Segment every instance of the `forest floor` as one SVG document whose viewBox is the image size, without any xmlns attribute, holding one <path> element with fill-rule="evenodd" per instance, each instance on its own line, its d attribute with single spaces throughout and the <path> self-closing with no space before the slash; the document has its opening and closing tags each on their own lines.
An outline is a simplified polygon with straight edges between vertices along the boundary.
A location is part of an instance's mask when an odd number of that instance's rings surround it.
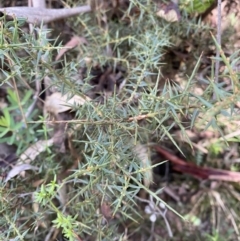
<svg viewBox="0 0 240 241">
<path fill-rule="evenodd" d="M 220 26 L 216 2 L 202 13 L 188 11 L 187 0 L 180 1 L 179 5 L 165 1 L 116 0 L 112 1 L 56 0 L 36 2 L 50 10 L 73 9 L 77 14 L 70 11 L 63 13 L 18 8 L 29 5 L 29 1 L 17 0 L 0 2 L 1 21 L 0 58 L 1 62 L 0 103 L 0 163 L 1 167 L 0 210 L 0 240 L 144 240 L 173 240 L 177 241 L 198 240 L 240 240 L 240 146 L 240 112 L 239 54 L 240 44 L 240 3 L 236 1 L 222 1 Z M 221 47 L 214 37 L 221 26 Z M 218 60 L 220 65 L 216 74 L 215 64 Z M 27 21 L 14 18 L 27 16 Z M 215 57 L 219 50 L 221 57 Z M 81 10 L 76 6 L 85 6 Z"/>
</svg>

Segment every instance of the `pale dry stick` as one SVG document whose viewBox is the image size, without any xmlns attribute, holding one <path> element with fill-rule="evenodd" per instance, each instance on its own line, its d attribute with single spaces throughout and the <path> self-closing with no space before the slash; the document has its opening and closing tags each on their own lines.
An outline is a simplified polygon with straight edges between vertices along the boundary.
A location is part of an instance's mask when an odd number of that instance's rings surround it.
<svg viewBox="0 0 240 241">
<path fill-rule="evenodd" d="M 221 45 L 221 0 L 218 0 L 218 7 L 217 5 L 218 14 L 217 31 L 217 36 L 216 38 L 219 45 L 220 47 Z M 215 72 L 215 83 L 218 83 L 219 79 L 219 73 L 220 59 L 219 61 L 220 55 L 220 51 L 217 47 L 216 57 Z"/>
<path fill-rule="evenodd" d="M 34 24 L 30 23 L 29 24 L 30 33 L 33 33 L 33 25 Z M 32 7 L 33 6 L 32 1 L 33 0 L 28 0 L 28 7 Z"/>
<path fill-rule="evenodd" d="M 202 144 L 203 148 L 205 148 L 205 147 L 210 145 L 208 144 L 211 144 L 222 141 L 229 141 L 227 140 L 235 137 L 238 137 L 240 134 L 240 130 L 236 130 L 238 131 L 235 131 L 219 138 L 215 138 L 211 140 L 208 142 Z"/>
<path fill-rule="evenodd" d="M 178 203 L 182 202 L 181 201 L 179 195 L 172 190 L 172 189 L 167 186 L 166 185 L 163 189 L 163 193 L 164 192 L 170 197 Z"/>
<path fill-rule="evenodd" d="M 46 8 L 46 4 L 45 0 L 31 0 L 32 4 L 32 6 L 38 8 L 36 7 L 41 8 Z"/>
<path fill-rule="evenodd" d="M 46 8 L 46 1 L 44 0 L 31 0 L 32 4 L 32 7 L 37 8 L 47 9 Z M 47 24 L 44 24 L 42 27 L 43 30 L 47 30 L 47 26 L 48 28 Z"/>
<path fill-rule="evenodd" d="M 55 121 L 56 120 L 50 121 L 28 121 L 28 124 L 34 124 L 38 123 L 45 124 L 54 124 L 59 123 L 57 124 L 64 123 L 81 123 L 86 124 L 84 123 L 95 124 L 115 124 L 119 122 L 121 123 L 124 122 L 129 122 L 142 120 L 148 118 L 153 117 L 158 113 L 148 113 L 150 114 L 146 114 L 133 117 L 129 117 L 128 119 L 120 119 L 108 120 L 94 121 L 85 119 L 81 120 L 75 119 L 71 120 Z"/>
<path fill-rule="evenodd" d="M 206 154 L 208 153 L 208 150 L 202 146 L 201 145 L 200 143 L 191 143 L 193 147 L 194 147 L 203 153 Z"/>
<path fill-rule="evenodd" d="M 0 8 L 0 12 L 5 13 L 6 15 L 18 18 L 26 18 L 27 23 L 32 23 L 38 25 L 45 24 L 54 21 L 69 17 L 71 17 L 84 13 L 91 12 L 91 8 L 88 4 L 84 6 L 76 7 L 75 8 L 63 9 L 45 9 L 41 8 L 21 7 L 14 7 Z"/>
<path fill-rule="evenodd" d="M 240 130 L 236 130 L 238 131 L 235 131 L 220 138 L 218 139 L 221 140 L 223 140 L 221 141 L 226 140 L 234 137 L 238 137 L 240 134 Z"/>
<path fill-rule="evenodd" d="M 234 183 L 232 182 L 239 183 L 240 181 L 240 177 L 230 176 L 225 176 L 213 175 L 209 175 L 208 179 L 210 180 L 219 181 L 230 182 Z"/>
<path fill-rule="evenodd" d="M 41 8 L 46 8 L 46 4 L 45 0 L 28 0 L 28 7 Z M 29 23 L 30 32 L 33 32 L 33 24 L 31 23 Z M 45 29 L 48 27 L 44 25 L 43 28 Z"/>
</svg>

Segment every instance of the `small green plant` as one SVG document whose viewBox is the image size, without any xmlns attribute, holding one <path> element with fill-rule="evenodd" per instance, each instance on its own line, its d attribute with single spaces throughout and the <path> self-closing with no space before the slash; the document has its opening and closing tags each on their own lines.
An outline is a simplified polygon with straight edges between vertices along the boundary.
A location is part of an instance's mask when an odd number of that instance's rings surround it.
<svg viewBox="0 0 240 241">
<path fill-rule="evenodd" d="M 8 88 L 7 95 L 7 100 L 9 101 L 9 105 L 1 110 L 2 114 L 0 118 L 0 136 L 1 138 L 0 142 L 2 143 L 6 142 L 10 145 L 17 145 L 20 153 L 27 143 L 31 143 L 36 140 L 37 136 L 35 132 L 36 125 L 29 128 L 25 122 L 24 118 L 19 107 L 20 104 L 22 109 L 24 116 L 27 111 L 32 93 L 31 91 L 27 91 L 23 92 L 24 97 L 19 104 L 18 102 L 16 92 L 15 92 Z M 31 117 L 36 113 L 35 110 L 27 120 L 31 120 Z"/>
<path fill-rule="evenodd" d="M 214 2 L 214 0 L 180 0 L 180 3 L 184 10 L 190 13 L 197 13 L 197 14 L 205 12 Z"/>
</svg>

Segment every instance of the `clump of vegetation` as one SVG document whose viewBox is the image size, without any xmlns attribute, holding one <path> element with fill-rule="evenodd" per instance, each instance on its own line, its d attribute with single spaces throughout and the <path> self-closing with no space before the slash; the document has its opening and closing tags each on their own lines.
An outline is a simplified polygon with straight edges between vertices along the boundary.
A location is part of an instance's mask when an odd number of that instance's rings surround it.
<svg viewBox="0 0 240 241">
<path fill-rule="evenodd" d="M 189 1 L 180 1 L 179 5 L 163 1 L 158 2 L 137 0 L 109 1 L 49 1 L 48 8 L 69 9 L 90 4 L 91 11 L 55 22 L 29 25 L 29 19 L 16 17 L 10 18 L 7 11 L 1 17 L 0 43 L 1 71 L 0 102 L 0 143 L 1 153 L 0 236 L 2 240 L 177 240 L 203 240 L 235 240 L 239 234 L 238 201 L 239 178 L 238 169 L 239 148 L 238 143 L 239 99 L 238 52 L 224 53 L 230 48 L 224 40 L 221 47 L 215 39 L 213 26 L 200 18 L 214 1 L 203 1 L 202 5 L 190 6 Z M 221 63 L 219 82 L 214 75 L 216 59 Z M 218 49 L 221 55 L 219 59 L 214 58 Z"/>
</svg>

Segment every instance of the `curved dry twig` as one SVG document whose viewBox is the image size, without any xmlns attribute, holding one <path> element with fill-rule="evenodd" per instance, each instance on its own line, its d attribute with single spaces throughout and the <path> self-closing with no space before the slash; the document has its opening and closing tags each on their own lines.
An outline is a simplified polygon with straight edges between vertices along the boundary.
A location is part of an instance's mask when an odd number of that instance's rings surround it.
<svg viewBox="0 0 240 241">
<path fill-rule="evenodd" d="M 70 17 L 83 13 L 90 12 L 92 8 L 88 5 L 84 6 L 83 6 L 72 8 L 66 9 L 68 8 L 60 9 L 45 9 L 41 8 L 25 7 L 14 7 L 0 8 L 0 12 L 5 13 L 6 15 L 18 18 L 26 18 L 28 23 L 36 24 L 40 24 L 44 23 L 44 24 L 64 18 Z"/>
</svg>

